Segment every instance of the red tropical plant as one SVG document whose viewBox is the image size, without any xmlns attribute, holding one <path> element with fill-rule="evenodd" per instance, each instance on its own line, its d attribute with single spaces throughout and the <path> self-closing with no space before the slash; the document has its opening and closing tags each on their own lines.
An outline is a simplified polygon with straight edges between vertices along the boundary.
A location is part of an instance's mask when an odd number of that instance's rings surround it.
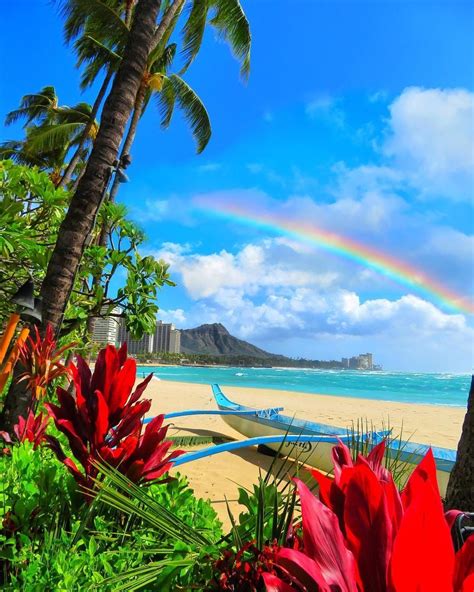
<svg viewBox="0 0 474 592">
<path fill-rule="evenodd" d="M 19 442 L 28 441 L 33 443 L 33 447 L 35 450 L 41 444 L 45 437 L 45 433 L 49 422 L 49 415 L 40 412 L 37 416 L 30 410 L 26 420 L 21 415 L 18 419 L 18 423 L 14 427 L 14 432 Z"/>
<path fill-rule="evenodd" d="M 14 425 L 13 431 L 19 443 L 20 442 L 28 441 L 34 444 L 33 448 L 36 450 L 37 448 L 45 438 L 45 434 L 49 421 L 49 415 L 47 414 L 39 413 L 36 417 L 31 409 L 26 420 L 21 415 L 18 419 L 18 423 Z M 0 431 L 0 436 L 6 443 L 13 444 L 12 440 L 8 432 Z M 8 453 L 8 449 L 3 451 Z"/>
<path fill-rule="evenodd" d="M 94 487 L 94 480 L 99 472 L 96 464 L 102 461 L 114 467 L 135 482 L 155 480 L 169 470 L 173 460 L 184 451 L 174 451 L 166 457 L 172 441 L 165 441 L 168 426 L 163 426 L 164 415 L 157 416 L 143 429 L 142 419 L 151 407 L 151 400 L 140 399 L 151 378 L 151 374 L 132 391 L 136 377 L 136 361 L 128 357 L 125 343 L 119 350 L 109 345 L 99 353 L 93 374 L 82 357 L 77 356 L 77 366 L 71 363 L 70 368 L 75 388 L 75 397 L 61 387 L 57 389 L 59 405 L 45 404 L 58 428 L 67 437 L 71 451 L 85 472 L 80 471 L 73 459 L 66 456 L 57 438 L 47 436 L 46 440 L 59 459 L 66 465 L 78 483 L 90 490 Z"/>
<path fill-rule="evenodd" d="M 18 382 L 27 381 L 28 388 L 32 393 L 34 398 L 39 399 L 45 392 L 47 386 L 55 379 L 68 373 L 66 366 L 61 363 L 61 358 L 64 353 L 76 344 L 70 343 L 56 350 L 56 342 L 51 324 L 46 329 L 44 337 L 41 336 L 36 325 L 34 339 L 30 334 L 26 341 L 20 346 L 18 360 L 25 371 L 20 376 Z"/>
<path fill-rule="evenodd" d="M 456 592 L 472 592 L 474 588 L 474 537 L 469 538 L 459 552 L 455 553 L 450 533 L 450 517 L 444 515 L 436 478 L 436 468 L 431 449 L 414 471 L 401 495 L 397 490 L 390 472 L 382 466 L 385 445 L 382 441 L 366 458 L 361 456 L 353 464 L 348 449 L 342 443 L 333 449 L 334 480 L 317 471 L 312 472 L 319 484 L 319 499 L 314 496 L 302 481 L 295 479 L 301 503 L 303 534 L 303 551 L 283 548 L 276 553 L 275 565 L 281 569 L 285 580 L 274 574 L 261 574 L 268 592 L 287 592 L 291 590 L 301 590 L 317 592 Z M 288 575 L 294 579 L 288 584 Z"/>
</svg>

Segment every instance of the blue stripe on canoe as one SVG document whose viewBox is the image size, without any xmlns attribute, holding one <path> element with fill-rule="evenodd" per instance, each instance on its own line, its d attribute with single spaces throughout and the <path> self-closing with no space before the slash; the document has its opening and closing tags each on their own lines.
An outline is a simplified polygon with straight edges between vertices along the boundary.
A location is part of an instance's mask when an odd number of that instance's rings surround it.
<svg viewBox="0 0 474 592">
<path fill-rule="evenodd" d="M 260 414 L 264 415 L 268 413 L 270 415 L 277 409 L 283 409 L 281 408 L 270 408 L 268 409 L 255 409 L 231 411 L 217 410 L 185 410 L 164 414 L 164 419 L 170 419 L 178 417 L 201 415 L 241 415 L 256 416 Z M 150 417 L 143 420 L 144 425 L 148 423 L 154 418 Z"/>
<path fill-rule="evenodd" d="M 286 415 L 276 414 L 270 420 L 250 416 L 246 419 L 267 425 L 276 429 L 294 432 L 299 428 L 299 432 L 306 431 L 329 435 L 333 435 L 338 432 L 346 434 L 347 430 L 343 428 L 296 419 Z M 386 452 L 392 457 L 398 456 L 400 460 L 412 464 L 418 464 L 428 451 L 430 446 L 403 440 L 391 439 L 389 443 L 390 447 Z M 438 470 L 450 472 L 456 460 L 456 450 L 432 446 L 431 447 Z M 217 404 L 221 409 L 248 410 L 252 408 L 237 404 L 227 398 L 220 388 L 218 384 L 212 384 L 212 390 Z M 389 436 L 390 431 L 374 433 L 376 442 Z"/>
<path fill-rule="evenodd" d="M 347 429 L 335 426 L 297 419 L 283 414 L 275 413 L 270 419 L 253 417 L 252 420 L 280 430 L 289 430 L 289 432 L 308 433 L 322 434 L 324 435 L 347 434 Z M 220 388 L 218 384 L 211 385 L 216 402 L 220 409 L 226 410 L 226 409 L 247 411 L 253 408 L 242 405 L 233 402 L 227 398 Z"/>
</svg>

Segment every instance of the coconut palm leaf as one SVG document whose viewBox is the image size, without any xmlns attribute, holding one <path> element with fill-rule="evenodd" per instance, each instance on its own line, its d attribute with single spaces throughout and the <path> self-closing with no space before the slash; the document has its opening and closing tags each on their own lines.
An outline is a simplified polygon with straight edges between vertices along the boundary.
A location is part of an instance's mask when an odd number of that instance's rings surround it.
<svg viewBox="0 0 474 592">
<path fill-rule="evenodd" d="M 201 100 L 191 87 L 180 77 L 174 74 L 164 78 L 162 92 L 158 93 L 157 97 L 160 103 L 160 108 L 162 115 L 162 125 L 165 129 L 169 125 L 173 112 L 175 103 L 177 102 L 189 124 L 194 138 L 197 144 L 197 153 L 201 153 L 208 143 L 212 133 L 210 119 L 207 111 Z"/>
<path fill-rule="evenodd" d="M 21 119 L 25 119 L 25 126 L 29 125 L 35 120 L 40 123 L 45 121 L 50 116 L 52 111 L 57 107 L 58 101 L 54 86 L 46 86 L 37 93 L 26 95 L 22 97 L 19 108 L 7 114 L 5 121 L 5 125 L 9 125 Z"/>
<path fill-rule="evenodd" d="M 176 54 L 177 47 L 177 43 L 172 43 L 165 48 L 161 55 L 154 57 L 152 62 L 152 55 L 150 55 L 149 62 L 149 68 L 152 73 L 161 73 L 166 74 L 168 70 L 171 66 Z"/>
<path fill-rule="evenodd" d="M 85 32 L 86 24 L 90 34 L 92 30 L 100 35 L 100 40 L 122 40 L 128 36 L 129 30 L 124 21 L 120 16 L 123 8 L 123 2 L 119 0 L 61 0 L 59 3 L 61 15 L 65 18 L 64 30 L 67 44 Z"/>
<path fill-rule="evenodd" d="M 62 147 L 67 150 L 72 145 L 77 142 L 84 127 L 84 123 L 78 122 L 70 122 L 68 123 L 57 123 L 29 128 L 27 135 L 26 145 L 30 151 L 40 153 L 45 152 L 49 152 L 60 149 Z"/>
<path fill-rule="evenodd" d="M 183 29 L 183 45 L 182 54 L 185 63 L 180 72 L 181 75 L 187 70 L 194 60 L 198 53 L 201 46 L 205 30 L 209 8 L 209 0 L 192 0 L 192 3 L 188 18 Z"/>
<path fill-rule="evenodd" d="M 80 86 L 82 90 L 92 85 L 102 69 L 116 71 L 121 61 L 121 54 L 109 47 L 92 36 L 87 34 L 80 37 L 74 44 L 75 49 L 78 56 L 77 67 L 85 66 L 81 78 Z"/>
<path fill-rule="evenodd" d="M 241 63 L 241 73 L 244 77 L 248 77 L 250 69 L 251 36 L 249 23 L 240 3 L 239 0 L 211 0 L 212 7 L 215 8 L 215 15 L 210 22 L 219 32 L 223 39 L 229 42 L 233 53 Z"/>
</svg>

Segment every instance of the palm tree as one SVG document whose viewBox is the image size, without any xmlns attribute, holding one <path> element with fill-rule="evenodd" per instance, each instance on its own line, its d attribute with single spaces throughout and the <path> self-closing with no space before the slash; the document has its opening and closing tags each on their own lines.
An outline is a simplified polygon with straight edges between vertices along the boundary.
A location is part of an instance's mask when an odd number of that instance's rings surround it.
<svg viewBox="0 0 474 592">
<path fill-rule="evenodd" d="M 167 75 L 176 54 L 176 43 L 167 47 L 161 55 L 156 51 L 151 53 L 135 102 L 133 114 L 121 152 L 121 158 L 130 153 L 136 134 L 139 121 L 153 96 L 157 98 L 157 104 L 161 112 L 161 124 L 163 128 L 167 128 L 171 121 L 176 103 L 181 108 L 191 127 L 192 132 L 197 144 L 197 153 L 201 153 L 205 148 L 211 136 L 211 125 L 208 113 L 200 98 L 190 86 L 177 74 Z M 109 200 L 114 201 L 119 188 L 119 181 L 116 176 L 110 192 Z"/>
<path fill-rule="evenodd" d="M 85 67 L 81 80 L 81 86 L 83 90 L 91 85 L 101 73 L 105 72 L 99 91 L 92 108 L 91 116 L 94 120 L 98 113 L 108 88 L 120 62 L 120 57 L 117 51 L 122 54 L 129 35 L 134 4 L 134 0 L 122 1 L 106 0 L 65 0 L 60 2 L 61 12 L 65 19 L 65 42 L 70 43 L 75 39 L 74 46 L 77 56 L 77 67 Z M 89 129 L 86 127 L 60 182 L 59 186 L 66 186 L 71 179 L 81 159 L 81 152 L 86 143 Z"/>
<path fill-rule="evenodd" d="M 208 116 L 203 104 L 191 88 L 175 73 L 169 78 L 166 71 L 176 51 L 176 45 L 166 46 L 187 3 L 190 7 L 189 15 L 183 27 L 183 52 L 184 63 L 180 75 L 187 70 L 199 52 L 207 23 L 210 15 L 209 22 L 231 46 L 233 52 L 241 61 L 241 72 L 245 77 L 249 73 L 251 40 L 249 24 L 238 0 L 175 0 L 164 4 L 145 75 L 138 93 L 130 125 L 121 153 L 121 157 L 129 153 L 136 134 L 138 123 L 149 101 L 150 90 L 160 93 L 163 127 L 169 126 L 176 102 L 182 108 L 189 122 L 198 145 L 198 153 L 202 151 L 210 138 L 210 125 Z M 131 0 L 125 2 L 118 0 L 62 0 L 62 12 L 66 20 L 65 25 L 66 41 L 76 40 L 74 46 L 78 56 L 78 65 L 86 64 L 81 83 L 82 87 L 90 86 L 101 72 L 105 71 L 106 75 L 94 105 L 93 113 L 95 117 L 107 85 L 119 65 L 129 32 L 135 2 Z M 60 184 L 68 183 L 78 160 L 74 154 Z M 115 179 L 109 198 L 114 200 L 119 187 L 118 179 Z"/>
<path fill-rule="evenodd" d="M 23 96 L 18 109 L 8 113 L 5 123 L 8 125 L 21 119 L 25 120 L 24 126 L 25 132 L 25 140 L 3 142 L 0 146 L 0 158 L 10 158 L 18 163 L 36 166 L 45 170 L 49 170 L 53 181 L 57 184 L 61 178 L 61 172 L 69 149 L 81 143 L 79 153 L 80 157 L 86 157 L 89 146 L 97 134 L 98 124 L 92 116 L 91 107 L 86 103 L 80 103 L 72 107 L 58 105 L 58 98 L 53 86 L 44 87 L 39 93 Z M 81 141 L 85 130 L 87 130 L 85 141 Z"/>
<path fill-rule="evenodd" d="M 446 509 L 456 509 L 468 512 L 474 510 L 474 375 L 471 380 L 471 385 L 469 393 L 467 408 L 462 430 L 462 434 L 458 445 L 456 462 L 451 473 L 447 489 L 446 504 Z"/>
</svg>

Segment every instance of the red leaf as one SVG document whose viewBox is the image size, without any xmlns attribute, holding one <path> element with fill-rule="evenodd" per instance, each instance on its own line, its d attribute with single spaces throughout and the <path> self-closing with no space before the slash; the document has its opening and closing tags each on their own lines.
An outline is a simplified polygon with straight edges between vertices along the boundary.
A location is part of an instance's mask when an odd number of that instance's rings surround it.
<svg viewBox="0 0 474 592">
<path fill-rule="evenodd" d="M 349 448 L 339 439 L 339 444 L 333 447 L 332 452 L 332 458 L 334 466 L 334 478 L 337 485 L 344 467 L 352 467 L 353 465 L 351 454 Z"/>
<path fill-rule="evenodd" d="M 153 376 L 152 372 L 146 379 L 139 384 L 134 392 L 131 396 L 128 404 L 132 404 L 136 402 L 141 396 L 147 387 L 150 381 Z"/>
<path fill-rule="evenodd" d="M 266 590 L 268 592 L 294 592 L 295 589 L 274 575 L 269 573 L 262 573 L 262 577 L 265 584 Z"/>
<path fill-rule="evenodd" d="M 317 499 L 302 481 L 295 479 L 300 497 L 303 529 L 303 541 L 305 552 L 314 559 L 321 571 L 327 584 L 331 586 L 340 586 L 341 592 L 352 591 L 357 592 L 356 577 L 356 565 L 352 553 L 345 547 L 343 535 L 340 530 L 337 516 Z"/>
<path fill-rule="evenodd" d="M 282 548 L 276 553 L 275 563 L 282 566 L 290 575 L 296 579 L 299 584 L 303 586 L 308 590 L 317 590 L 321 592 L 331 592 L 331 587 L 323 575 L 323 571 L 316 561 L 303 552 L 294 549 Z M 345 587 L 340 590 L 347 591 Z"/>
<path fill-rule="evenodd" d="M 96 415 L 95 420 L 95 429 L 93 435 L 94 443 L 97 447 L 102 443 L 109 430 L 109 409 L 106 401 L 104 397 L 100 391 L 96 391 L 95 394 L 97 404 L 95 410 Z"/>
<path fill-rule="evenodd" d="M 136 379 L 136 363 L 134 359 L 130 358 L 124 364 L 120 371 L 116 374 L 112 383 L 109 399 L 109 405 L 111 414 L 123 408 L 129 397 Z"/>
<path fill-rule="evenodd" d="M 439 491 L 436 474 L 436 466 L 431 448 L 430 448 L 425 456 L 415 469 L 409 479 L 404 490 L 402 492 L 401 497 L 404 509 L 407 509 L 417 495 L 419 490 L 424 488 L 424 484 L 428 482 L 439 497 Z"/>
<path fill-rule="evenodd" d="M 119 367 L 122 367 L 127 359 L 127 344 L 128 343 L 124 342 L 118 351 L 118 357 Z"/>
<path fill-rule="evenodd" d="M 355 467 L 350 481 L 347 486 L 344 510 L 344 518 L 347 541 L 357 563 L 364 592 L 385 592 L 388 569 L 392 547 L 392 526 L 387 508 L 383 487 L 370 467 L 362 463 Z"/>
<path fill-rule="evenodd" d="M 409 504 L 402 519 L 399 531 L 394 542 L 390 570 L 391 583 L 397 592 L 452 592 L 454 565 L 454 551 L 449 529 L 444 516 L 440 496 L 433 488 L 429 479 L 425 480 L 419 476 L 425 469 L 421 468 L 410 488 Z"/>
<path fill-rule="evenodd" d="M 464 543 L 460 550 L 456 554 L 455 558 L 454 577 L 454 592 L 472 592 L 474 589 L 474 536 L 471 535 Z"/>
</svg>

